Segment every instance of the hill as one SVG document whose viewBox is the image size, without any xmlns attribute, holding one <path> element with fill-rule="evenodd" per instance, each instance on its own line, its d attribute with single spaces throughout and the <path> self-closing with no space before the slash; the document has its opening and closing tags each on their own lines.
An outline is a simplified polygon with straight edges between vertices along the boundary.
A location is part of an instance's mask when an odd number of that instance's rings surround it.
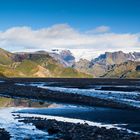
<svg viewBox="0 0 140 140">
<path fill-rule="evenodd" d="M 98 57 L 90 61 L 85 59 L 81 59 L 77 62 L 76 63 L 75 58 L 72 53 L 68 50 L 64 50 L 61 52 L 56 52 L 58 53 L 52 52 L 41 51 L 33 52 L 28 52 L 12 53 L 2 49 L 0 49 L 0 77 L 46 77 L 67 78 L 86 78 L 97 77 L 118 78 L 140 78 L 140 54 L 139 52 L 129 53 L 125 53 L 121 51 L 115 52 L 106 52 Z"/>
<path fill-rule="evenodd" d="M 113 68 L 104 75 L 101 77 L 105 77 L 110 78 L 110 77 L 115 78 L 140 78 L 140 72 L 139 68 L 140 66 L 140 62 L 128 61 L 120 64 L 118 64 L 114 65 Z"/>
<path fill-rule="evenodd" d="M 65 67 L 55 59 L 46 52 L 38 51 L 40 52 L 28 53 L 11 53 L 5 50 L 1 49 L 0 50 L 0 73 L 1 77 L 61 77 L 74 78 L 78 78 L 91 77 L 91 75 L 80 72 L 72 68 Z"/>
<path fill-rule="evenodd" d="M 91 61 L 85 59 L 81 59 L 77 62 L 75 62 L 74 67 L 76 69 L 79 71 L 93 75 L 95 77 L 103 77 L 105 74 L 108 77 L 121 77 L 122 73 L 130 70 L 130 66 L 129 65 L 131 64 L 130 61 L 134 62 L 133 63 L 133 67 L 132 65 L 131 66 L 134 70 L 136 67 L 138 61 L 139 63 L 140 59 L 140 54 L 139 52 L 129 53 L 125 53 L 121 51 L 117 51 L 119 52 L 106 52 L 103 54 L 102 54 L 96 58 L 91 60 Z M 134 74 L 130 76 L 136 78 L 136 76 L 135 75 L 139 76 L 137 74 Z"/>
</svg>

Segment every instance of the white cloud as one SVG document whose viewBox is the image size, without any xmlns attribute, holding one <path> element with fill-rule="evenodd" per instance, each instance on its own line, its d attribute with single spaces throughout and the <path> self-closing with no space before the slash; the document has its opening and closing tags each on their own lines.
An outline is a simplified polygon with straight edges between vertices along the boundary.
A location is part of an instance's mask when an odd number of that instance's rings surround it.
<svg viewBox="0 0 140 140">
<path fill-rule="evenodd" d="M 46 28 L 35 30 L 34 30 L 29 27 L 14 27 L 0 32 L 0 47 L 11 51 L 30 51 L 43 50 L 50 51 L 54 48 L 63 49 L 69 49 L 76 55 L 77 59 L 80 57 L 88 58 L 89 59 L 96 56 L 100 53 L 104 53 L 106 51 L 116 51 L 121 50 L 127 52 L 136 51 L 140 51 L 140 35 L 139 33 L 135 34 L 129 34 L 131 33 L 123 34 L 118 34 L 109 32 L 105 32 L 111 28 L 104 26 L 98 27 L 94 30 L 96 30 L 100 31 L 100 34 L 94 33 L 90 34 L 82 33 L 79 32 L 75 29 L 66 24 L 58 24 L 53 26 Z"/>
<path fill-rule="evenodd" d="M 95 27 L 97 28 L 93 29 L 85 32 L 90 34 L 97 33 L 105 33 L 110 31 L 110 27 L 108 26 L 98 26 L 100 27 Z"/>
</svg>

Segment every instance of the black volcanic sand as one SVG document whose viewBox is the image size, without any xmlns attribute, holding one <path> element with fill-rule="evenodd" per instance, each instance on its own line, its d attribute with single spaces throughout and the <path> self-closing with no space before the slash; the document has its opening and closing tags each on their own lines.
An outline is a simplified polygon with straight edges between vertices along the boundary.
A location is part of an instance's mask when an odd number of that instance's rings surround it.
<svg viewBox="0 0 140 140">
<path fill-rule="evenodd" d="M 9 83 L 20 83 L 37 82 L 45 82 L 49 83 L 49 86 L 67 87 L 70 88 L 80 88 L 84 89 L 88 88 L 96 88 L 96 86 L 103 86 L 100 88 L 97 90 L 103 90 L 120 91 L 128 91 L 130 92 L 135 91 L 139 91 L 140 93 L 140 79 L 120 79 L 102 78 L 10 78 L 8 79 L 4 79 Z M 122 87 L 119 87 L 120 86 Z"/>
<path fill-rule="evenodd" d="M 116 102 L 112 100 L 106 99 L 100 99 L 100 98 L 76 94 L 70 93 L 72 94 L 67 94 L 63 92 L 48 90 L 50 89 L 44 89 L 36 87 L 29 86 L 25 86 L 15 85 L 15 82 L 12 81 L 16 79 L 8 80 L 10 81 L 6 81 L 0 84 L 0 95 L 7 96 L 5 95 L 12 97 L 19 97 L 24 98 L 41 100 L 48 101 L 59 102 L 64 103 L 75 104 L 91 106 L 108 107 L 116 108 L 121 109 L 129 109 L 138 110 L 140 109 L 123 103 Z M 67 79 L 67 81 L 73 82 L 71 83 L 77 83 L 71 79 Z M 17 80 L 21 80 L 23 79 L 19 79 Z M 85 81 L 87 80 L 88 83 L 88 79 L 85 80 Z M 83 78 L 82 81 L 83 83 Z M 20 82 L 23 83 L 25 82 Z M 30 80 L 31 82 L 31 79 Z"/>
<path fill-rule="evenodd" d="M 129 87 L 125 86 L 127 87 L 122 87 L 108 86 L 104 86 L 106 87 L 102 86 L 101 88 L 95 90 L 99 90 L 112 91 L 118 91 L 131 92 L 140 92 L 140 85 L 139 87 L 135 87 L 131 86 L 133 87 L 127 86 Z"/>
<path fill-rule="evenodd" d="M 138 134 L 129 133 L 125 130 L 118 130 L 115 128 L 106 129 L 105 127 L 100 128 L 95 126 L 89 126 L 88 124 L 84 124 L 76 123 L 78 124 L 73 123 L 63 122 L 54 120 L 40 119 L 42 118 L 27 117 L 21 118 L 19 117 L 21 122 L 27 123 L 31 123 L 37 127 L 39 129 L 47 132 L 51 135 L 55 135 L 57 136 L 57 140 L 140 140 L 140 135 Z"/>
<path fill-rule="evenodd" d="M 10 140 L 11 136 L 10 135 L 6 130 L 5 132 L 5 129 L 0 128 L 0 140 Z"/>
<path fill-rule="evenodd" d="M 121 91 L 120 90 L 119 88 L 115 89 L 114 86 L 129 86 L 129 91 L 135 91 L 135 90 L 139 92 L 140 80 L 138 79 L 72 79 L 60 78 L 62 79 L 56 78 L 58 79 L 52 78 L 17 78 L 11 78 L 9 79 L 4 79 L 5 82 L 1 82 L 0 85 L 0 95 L 2 96 L 17 97 L 23 98 L 34 99 L 45 101 L 49 101 L 65 103 L 82 105 L 93 106 L 105 107 L 121 109 L 135 110 L 135 109 L 139 111 L 139 109 L 122 103 L 118 103 L 114 101 L 105 99 L 100 99 L 98 98 L 75 94 L 67 94 L 62 92 L 47 90 L 49 89 L 44 89 L 35 87 L 27 86 L 23 86 L 15 85 L 15 83 L 41 82 L 50 82 L 52 86 L 72 87 L 83 88 L 91 88 L 99 85 L 104 85 L 104 86 L 108 85 L 109 87 L 105 89 L 105 88 L 101 90 L 111 90 L 109 89 Z M 131 134 L 126 132 L 126 131 L 114 129 L 99 128 L 94 126 L 90 126 L 86 124 L 77 124 L 71 123 L 61 122 L 54 120 L 49 120 L 38 118 L 24 118 L 22 121 L 26 123 L 33 123 L 37 128 L 48 132 L 53 135 L 54 134 L 58 136 L 58 140 L 113 140 L 140 140 L 140 135 Z M 10 135 L 3 129 L 1 129 L 0 137 L 1 136 L 4 134 Z M 2 140 L 8 140 L 3 135 Z M 138 86 L 137 87 L 134 90 L 134 86 Z M 127 88 L 124 90 L 128 90 Z M 136 118 L 131 118 L 134 119 Z"/>
<path fill-rule="evenodd" d="M 129 86 L 133 85 L 134 86 L 140 86 L 140 79 L 117 79 L 113 78 L 115 79 L 107 78 L 9 78 L 4 80 L 7 80 L 5 81 L 12 82 L 52 82 L 52 86 L 58 86 L 56 85 L 60 86 L 75 87 L 81 88 L 80 87 L 82 88 L 87 87 L 87 88 L 95 85 L 119 85 L 123 86 L 124 85 Z"/>
</svg>

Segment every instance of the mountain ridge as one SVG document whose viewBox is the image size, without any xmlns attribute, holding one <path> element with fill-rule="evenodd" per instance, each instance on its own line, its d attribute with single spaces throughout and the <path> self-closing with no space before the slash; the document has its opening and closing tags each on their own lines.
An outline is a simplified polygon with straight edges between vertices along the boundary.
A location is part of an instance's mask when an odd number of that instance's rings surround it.
<svg viewBox="0 0 140 140">
<path fill-rule="evenodd" d="M 0 49 L 0 74 L 2 78 L 2 76 L 13 77 L 46 77 L 71 78 L 100 77 L 104 77 L 111 78 L 109 77 L 118 78 L 128 78 L 126 77 L 135 78 L 139 78 L 140 72 L 137 68 L 140 66 L 140 52 L 127 53 L 121 52 L 123 51 L 113 52 L 106 52 L 91 60 L 81 59 L 80 60 L 76 62 L 75 58 L 72 53 L 68 50 L 63 50 L 59 53 L 54 51 L 50 52 L 44 51 L 42 50 L 34 52 L 24 52 L 12 53 L 7 51 L 3 49 Z"/>
<path fill-rule="evenodd" d="M 42 52 L 24 53 L 25 52 L 19 53 L 11 53 L 5 50 L 1 49 L 0 54 L 0 75 L 4 76 L 5 77 L 56 77 L 61 78 L 59 77 L 66 78 L 77 78 L 92 77 L 91 75 L 80 72 L 72 68 L 69 68 L 65 67 L 56 60 L 46 52 Z M 6 59 L 6 63 L 4 63 L 5 61 Z"/>
<path fill-rule="evenodd" d="M 128 61 L 133 61 L 134 64 L 135 62 L 138 66 L 138 63 L 136 63 L 140 61 L 140 52 L 127 53 L 121 52 L 123 51 L 119 51 L 117 52 L 105 52 L 105 53 L 100 55 L 96 58 L 95 58 L 90 61 L 85 59 L 81 59 L 77 62 L 75 62 L 74 67 L 76 69 L 79 71 L 90 74 L 94 75 L 96 77 L 103 77 L 112 70 L 112 72 L 115 66 L 119 67 L 120 63 L 122 65 L 126 65 L 125 61 L 126 62 L 131 63 Z M 111 78 L 114 75 L 110 75 Z M 122 77 L 120 76 L 122 75 L 118 76 L 116 77 Z"/>
</svg>

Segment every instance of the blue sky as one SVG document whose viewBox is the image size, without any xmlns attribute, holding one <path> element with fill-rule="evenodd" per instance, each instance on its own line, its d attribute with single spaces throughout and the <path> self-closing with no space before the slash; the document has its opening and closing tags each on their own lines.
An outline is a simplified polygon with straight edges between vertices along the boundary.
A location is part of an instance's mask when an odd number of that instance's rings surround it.
<svg viewBox="0 0 140 140">
<path fill-rule="evenodd" d="M 88 30 L 97 26 L 105 25 L 106 26 L 110 26 L 113 32 L 117 32 L 121 33 L 128 32 L 132 33 L 139 32 L 140 28 L 139 29 L 140 21 L 140 0 L 0 0 L 0 30 L 4 30 L 11 27 L 16 26 L 29 26 L 35 29 L 51 26 L 51 25 L 61 23 L 66 23 L 79 30 L 82 31 Z"/>
<path fill-rule="evenodd" d="M 55 48 L 60 49 L 70 49 L 77 59 L 82 57 L 90 59 L 106 51 L 121 51 L 127 52 L 140 51 L 140 0 L 0 0 L 0 47 L 13 52 L 18 51 L 30 51 L 43 50 L 50 51 Z"/>
</svg>

